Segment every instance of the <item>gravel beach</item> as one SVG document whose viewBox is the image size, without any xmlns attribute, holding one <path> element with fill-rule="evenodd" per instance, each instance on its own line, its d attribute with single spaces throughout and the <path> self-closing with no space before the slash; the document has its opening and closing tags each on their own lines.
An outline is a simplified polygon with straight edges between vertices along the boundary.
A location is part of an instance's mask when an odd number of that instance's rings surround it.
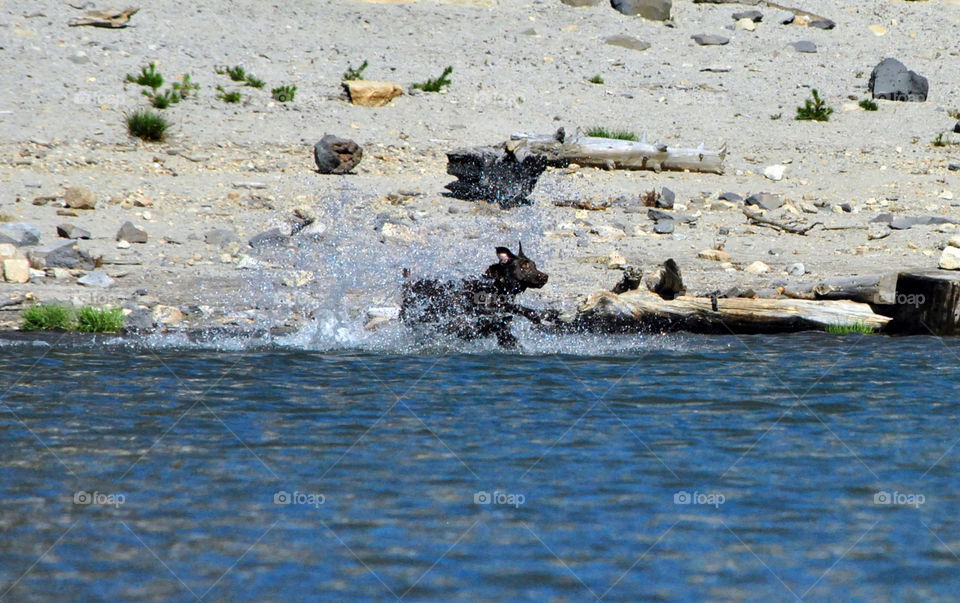
<svg viewBox="0 0 960 603">
<path fill-rule="evenodd" d="M 668 257 L 676 259 L 691 292 L 817 281 L 827 277 L 935 267 L 960 218 L 960 156 L 960 134 L 953 133 L 960 104 L 960 0 L 836 2 L 793 0 L 790 5 L 834 20 L 832 30 L 777 23 L 778 8 L 674 1 L 671 21 L 653 21 L 621 14 L 605 3 L 579 8 L 554 0 L 350 0 L 272 4 L 259 2 L 169 1 L 142 5 L 126 28 L 70 27 L 68 21 L 95 7 L 91 2 L 0 2 L 0 58 L 5 75 L 0 103 L 0 227 L 28 223 L 40 232 L 38 245 L 16 248 L 17 257 L 59 242 L 58 225 L 75 225 L 91 234 L 75 243 L 99 265 L 57 269 L 34 264 L 28 283 L 0 282 L 0 302 L 16 298 L 126 307 L 135 319 L 165 326 L 275 326 L 295 329 L 331 311 L 362 322 L 371 307 L 397 306 L 402 268 L 424 275 L 474 276 L 495 260 L 494 246 L 522 246 L 551 277 L 545 289 L 524 293 L 526 303 L 573 308 L 581 295 L 614 286 L 625 264 L 653 273 Z M 724 173 L 616 171 L 570 166 L 545 171 L 527 206 L 509 210 L 445 196 L 447 152 L 463 147 L 502 143 L 513 134 L 584 130 L 593 126 L 627 129 L 673 147 L 727 148 Z M 196 94 L 161 112 L 173 125 L 164 142 L 146 143 L 128 135 L 123 116 L 150 105 L 139 86 L 125 80 L 152 62 L 165 77 L 164 89 L 187 73 L 200 87 Z M 872 69 L 890 56 L 930 81 L 926 102 L 878 101 L 878 112 L 862 110 Z M 341 91 L 342 74 L 366 61 L 365 79 L 397 82 L 404 93 L 383 107 L 352 106 Z M 363 148 L 363 160 L 349 175 L 317 174 L 312 146 L 327 133 L 354 140 Z M 726 192 L 744 197 L 772 192 L 783 204 L 763 214 L 775 221 L 823 222 L 802 236 L 749 223 L 739 201 L 719 199 Z M 666 187 L 676 194 L 674 232 L 658 235 L 640 197 Z M 827 123 L 793 119 L 814 88 L 834 111 Z M 215 68 L 238 65 L 267 82 L 263 90 L 234 83 Z M 438 76 L 449 64 L 451 84 L 438 94 L 414 90 L 411 84 Z M 65 208 L 69 188 L 87 188 L 95 200 L 94 209 Z M 147 232 L 146 243 L 117 241 L 118 230 L 128 221 Z M 751 32 L 736 25 L 731 14 L 752 8 L 764 13 Z M 0 329 L 18 328 L 22 304 L 0 308 Z M 77 283 L 96 268 L 110 278 L 108 288 Z M 278 102 L 269 90 L 286 85 L 298 87 L 293 102 Z M 700 46 L 691 37 L 702 33 L 730 38 L 725 45 Z M 616 35 L 649 44 L 644 51 L 608 43 Z M 219 99 L 217 85 L 243 93 L 239 104 Z M 720 247 L 730 261 L 706 259 L 699 253 Z M 556 204 L 610 205 L 594 211 Z M 250 240 L 276 227 L 275 237 Z"/>
</svg>

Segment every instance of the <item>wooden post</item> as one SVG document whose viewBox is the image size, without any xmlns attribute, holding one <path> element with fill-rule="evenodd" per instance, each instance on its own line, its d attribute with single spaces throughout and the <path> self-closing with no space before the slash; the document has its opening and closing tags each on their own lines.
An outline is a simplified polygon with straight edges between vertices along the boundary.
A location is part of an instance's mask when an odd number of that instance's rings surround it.
<svg viewBox="0 0 960 603">
<path fill-rule="evenodd" d="M 905 334 L 960 335 L 960 273 L 940 270 L 933 270 L 924 272 L 900 273 L 897 282 L 896 296 L 893 314 L 893 321 L 889 327 L 892 332 Z"/>
</svg>

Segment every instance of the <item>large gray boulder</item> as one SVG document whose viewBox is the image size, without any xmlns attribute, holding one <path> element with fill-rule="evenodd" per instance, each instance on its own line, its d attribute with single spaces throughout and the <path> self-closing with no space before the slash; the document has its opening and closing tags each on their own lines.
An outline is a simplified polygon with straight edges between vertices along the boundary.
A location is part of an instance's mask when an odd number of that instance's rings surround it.
<svg viewBox="0 0 960 603">
<path fill-rule="evenodd" d="M 611 0 L 611 6 L 623 14 L 630 16 L 640 16 L 647 19 L 660 21 L 669 20 L 672 6 L 672 0 Z"/>
<path fill-rule="evenodd" d="M 907 69 L 905 65 L 896 59 L 890 58 L 884 58 L 872 71 L 869 82 L 869 88 L 874 99 L 881 99 L 895 101 L 922 102 L 927 99 L 929 84 L 927 78 Z"/>
</svg>

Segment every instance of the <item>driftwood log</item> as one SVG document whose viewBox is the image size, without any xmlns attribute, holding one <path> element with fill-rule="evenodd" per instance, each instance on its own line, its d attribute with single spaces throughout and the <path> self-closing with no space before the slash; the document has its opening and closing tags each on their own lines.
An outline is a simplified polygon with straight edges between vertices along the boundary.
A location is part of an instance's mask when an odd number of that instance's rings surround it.
<svg viewBox="0 0 960 603">
<path fill-rule="evenodd" d="M 896 303 L 898 274 L 892 271 L 891 273 L 835 278 L 826 280 L 816 284 L 799 287 L 782 287 L 778 288 L 779 293 L 787 297 L 799 299 L 826 300 L 848 300 L 877 305 L 891 305 Z"/>
<path fill-rule="evenodd" d="M 484 146 L 459 149 L 448 153 L 447 173 L 456 176 L 458 180 L 447 185 L 451 196 L 467 200 L 483 200 L 499 204 L 505 208 L 531 203 L 527 198 L 534 189 L 538 179 L 546 167 L 562 167 L 572 164 L 610 169 L 645 170 L 684 170 L 722 174 L 726 147 L 715 151 L 707 150 L 701 145 L 697 148 L 682 148 L 648 143 L 645 135 L 640 142 L 566 134 L 562 127 L 554 134 L 514 135 L 511 140 L 496 146 Z"/>
<path fill-rule="evenodd" d="M 679 297 L 668 301 L 648 291 L 637 290 L 618 295 L 604 290 L 593 294 L 579 307 L 571 326 L 578 330 L 609 332 L 647 332 L 686 331 L 696 333 L 719 334 L 783 333 L 810 330 L 825 330 L 829 327 L 843 325 L 867 325 L 881 331 L 892 319 L 873 312 L 868 304 L 844 300 L 825 301 L 785 299 Z"/>
</svg>

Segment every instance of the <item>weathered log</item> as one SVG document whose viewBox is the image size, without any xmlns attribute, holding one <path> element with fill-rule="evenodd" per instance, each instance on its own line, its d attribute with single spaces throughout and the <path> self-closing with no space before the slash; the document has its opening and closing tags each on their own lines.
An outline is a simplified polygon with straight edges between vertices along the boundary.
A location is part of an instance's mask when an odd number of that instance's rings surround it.
<svg viewBox="0 0 960 603">
<path fill-rule="evenodd" d="M 570 326 L 580 330 L 607 332 L 638 332 L 683 331 L 720 334 L 783 333 L 810 330 L 825 330 L 832 326 L 844 325 L 864 325 L 879 330 L 884 328 L 892 319 L 873 312 L 869 305 L 851 301 L 821 301 L 782 299 L 682 297 L 667 301 L 648 291 L 636 290 L 619 295 L 604 291 L 593 294 L 579 308 Z"/>
<path fill-rule="evenodd" d="M 898 273 L 892 273 L 876 274 L 828 279 L 819 283 L 804 286 L 782 287 L 778 290 L 785 296 L 798 299 L 837 300 L 848 300 L 877 305 L 888 305 L 896 303 Z"/>
<path fill-rule="evenodd" d="M 761 215 L 746 208 L 742 208 L 742 211 L 752 223 L 771 227 L 782 231 L 794 234 L 804 235 L 818 225 L 823 225 L 823 222 L 815 222 L 809 225 L 801 227 L 801 226 L 787 223 L 766 218 Z"/>
<path fill-rule="evenodd" d="M 900 273 L 898 277 L 895 304 L 892 308 L 893 320 L 891 327 L 892 332 L 907 334 L 960 335 L 960 273 L 934 270 L 925 272 L 909 273 Z"/>
<path fill-rule="evenodd" d="M 68 25 L 72 27 L 77 26 L 90 26 L 110 28 L 123 28 L 128 26 L 131 17 L 139 11 L 139 8 L 130 8 L 123 10 L 112 9 L 87 11 L 82 17 L 77 17 L 70 20 Z"/>
<path fill-rule="evenodd" d="M 633 141 L 566 134 L 561 128 L 556 134 L 514 134 L 506 147 L 515 152 L 521 149 L 544 156 L 549 166 L 561 167 L 574 163 L 581 165 L 608 169 L 651 170 L 658 172 L 662 170 L 690 171 L 722 174 L 726 147 L 722 147 L 717 151 L 706 150 L 702 144 L 696 148 L 669 147 L 664 144 L 650 144 L 645 133 L 640 141 Z"/>
</svg>

